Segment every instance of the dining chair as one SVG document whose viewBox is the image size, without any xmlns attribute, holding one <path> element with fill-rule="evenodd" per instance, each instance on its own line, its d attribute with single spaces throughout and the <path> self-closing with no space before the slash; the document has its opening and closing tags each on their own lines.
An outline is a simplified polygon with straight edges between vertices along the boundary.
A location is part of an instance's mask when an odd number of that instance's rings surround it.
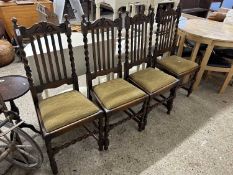
<svg viewBox="0 0 233 175">
<path fill-rule="evenodd" d="M 176 95 L 176 89 L 179 81 L 174 77 L 154 68 L 151 64 L 152 54 L 152 38 L 154 19 L 154 12 L 151 8 L 148 15 L 142 14 L 138 14 L 133 17 L 129 17 L 128 12 L 125 18 L 126 38 L 125 58 L 124 69 L 125 72 L 124 77 L 127 80 L 144 91 L 149 96 L 149 100 L 147 108 L 147 114 L 154 108 L 160 104 L 166 105 L 167 109 L 167 113 L 170 114 L 173 105 L 173 101 Z M 146 68 L 135 72 L 130 73 L 132 69 L 136 66 L 143 65 L 141 64 L 146 64 Z M 144 119 L 144 128 L 147 123 L 147 115 Z M 170 91 L 170 94 L 167 98 L 164 94 Z"/>
<path fill-rule="evenodd" d="M 95 21 L 91 22 L 86 21 L 85 16 L 83 16 L 82 27 L 83 39 L 84 43 L 86 66 L 86 75 L 88 98 L 96 102 L 103 110 L 105 115 L 104 138 L 105 142 L 104 149 L 107 150 L 109 145 L 109 131 L 118 125 L 130 119 L 134 119 L 138 123 L 138 127 L 139 131 L 142 131 L 143 125 L 143 119 L 146 114 L 146 108 L 148 96 L 143 91 L 129 83 L 122 78 L 122 62 L 121 53 L 122 49 L 121 46 L 122 18 L 120 13 L 119 17 L 113 21 L 108 19 L 102 18 Z M 126 112 L 126 117 L 122 116 L 123 118 L 114 118 L 119 121 L 114 122 L 109 118 L 113 118 L 112 115 L 119 111 Z M 109 74 L 114 74 L 109 81 L 109 78 L 105 82 L 95 83 L 95 78 L 100 77 L 106 76 Z M 141 104 L 143 106 L 136 109 L 141 108 L 138 110 L 133 110 L 132 107 Z M 90 46 L 93 51 L 91 57 L 89 54 L 89 46 Z M 91 35 L 92 40 L 90 41 L 87 40 L 87 35 Z M 88 43 L 92 43 L 92 45 L 88 45 Z M 89 64 L 92 63 L 92 66 Z"/>
<path fill-rule="evenodd" d="M 22 58 L 27 77 L 30 85 L 30 89 L 35 107 L 42 136 L 45 142 L 49 159 L 53 174 L 57 174 L 58 170 L 54 155 L 61 150 L 76 142 L 81 140 L 89 136 L 93 136 L 98 142 L 99 150 L 103 150 L 103 112 L 93 103 L 82 94 L 79 91 L 78 77 L 77 77 L 71 41 L 71 30 L 67 15 L 65 15 L 65 22 L 57 26 L 51 23 L 43 22 L 38 23 L 29 28 L 26 28 L 17 24 L 17 19 L 12 19 L 15 31 L 15 35 L 20 48 L 20 54 Z M 51 140 L 78 127 L 84 127 L 88 132 L 87 134 L 69 141 L 60 146 L 52 146 Z M 73 85 L 73 90 L 49 97 L 45 99 L 39 100 L 38 95 L 47 89 L 57 88 L 65 84 Z M 32 47 L 32 51 L 34 56 L 33 63 L 27 59 L 22 40 L 27 39 Z M 69 57 L 64 57 L 63 44 L 61 41 L 61 35 L 63 32 L 66 36 L 69 50 Z M 93 122 L 96 128 L 92 131 L 85 125 Z M 37 68 L 32 71 L 30 67 L 33 64 Z M 39 79 L 39 83 L 34 83 L 33 78 Z M 71 74 L 67 74 L 70 70 Z M 96 136 L 97 132 L 100 136 Z M 39 51 L 40 55 L 37 54 Z"/>
<path fill-rule="evenodd" d="M 187 97 L 188 95 L 189 97 L 193 90 L 193 85 L 195 81 L 196 75 L 199 70 L 199 65 L 194 62 L 175 55 L 177 39 L 177 34 L 179 19 L 181 15 L 181 9 L 179 4 L 176 10 L 170 7 L 172 6 L 167 6 L 167 8 L 158 8 L 156 18 L 157 25 L 156 38 L 152 64 L 162 70 L 171 75 L 172 75 L 180 80 L 179 86 L 188 91 Z"/>
</svg>

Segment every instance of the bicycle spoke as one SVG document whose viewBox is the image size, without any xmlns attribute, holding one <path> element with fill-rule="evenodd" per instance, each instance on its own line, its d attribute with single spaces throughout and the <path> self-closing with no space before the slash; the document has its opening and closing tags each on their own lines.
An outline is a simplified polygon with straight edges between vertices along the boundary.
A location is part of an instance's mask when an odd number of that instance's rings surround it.
<svg viewBox="0 0 233 175">
<path fill-rule="evenodd" d="M 5 140 L 1 138 L 0 137 L 0 141 L 1 141 L 6 144 L 8 144 L 10 143 Z"/>
<path fill-rule="evenodd" d="M 1 153 L 0 156 L 0 162 L 7 157 L 11 150 L 10 149 L 9 147 L 8 149 L 7 149 L 3 152 L 2 153 L 0 152 Z"/>
<path fill-rule="evenodd" d="M 4 138 L 10 143 L 11 142 L 9 138 L 5 135 L 4 134 Z"/>
<path fill-rule="evenodd" d="M 0 145 L 0 148 L 8 148 L 8 145 Z"/>
<path fill-rule="evenodd" d="M 17 149 L 18 151 L 32 159 L 36 162 L 37 160 L 37 158 L 33 156 L 29 153 L 22 149 L 18 148 Z"/>
<path fill-rule="evenodd" d="M 17 148 L 32 148 L 32 146 L 30 145 L 16 145 Z"/>
<path fill-rule="evenodd" d="M 19 158 L 14 158 L 16 156 L 13 156 L 13 159 L 15 160 L 26 164 L 29 165 L 28 161 L 26 156 L 22 155 L 22 154 L 19 150 L 17 155 L 21 157 L 21 160 L 17 159 Z M 15 153 L 14 152 L 14 154 L 15 154 Z"/>
</svg>

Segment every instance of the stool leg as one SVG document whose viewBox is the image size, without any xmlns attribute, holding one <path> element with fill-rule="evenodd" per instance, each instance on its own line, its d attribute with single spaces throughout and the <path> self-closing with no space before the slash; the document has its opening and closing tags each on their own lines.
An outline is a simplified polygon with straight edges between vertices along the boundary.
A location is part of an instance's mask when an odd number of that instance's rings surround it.
<svg viewBox="0 0 233 175">
<path fill-rule="evenodd" d="M 106 113 L 105 115 L 105 119 L 104 134 L 104 150 L 108 150 L 109 142 L 108 135 L 109 137 L 109 129 L 110 131 L 109 124 L 109 117 Z"/>
<path fill-rule="evenodd" d="M 175 87 L 170 90 L 170 94 L 169 98 L 170 98 L 167 102 L 167 111 L 168 109 L 167 113 L 169 116 L 171 112 L 173 107 L 173 102 L 176 96 L 176 93 L 177 87 Z"/>
</svg>

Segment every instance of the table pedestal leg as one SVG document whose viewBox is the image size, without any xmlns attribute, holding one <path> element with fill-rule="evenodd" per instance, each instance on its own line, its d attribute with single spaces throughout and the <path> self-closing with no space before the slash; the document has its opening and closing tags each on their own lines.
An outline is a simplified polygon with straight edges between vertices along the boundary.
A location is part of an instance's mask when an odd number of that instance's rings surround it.
<svg viewBox="0 0 233 175">
<path fill-rule="evenodd" d="M 12 111 L 18 114 L 19 116 L 19 110 L 17 106 L 15 104 L 13 100 L 10 101 L 11 111 Z"/>
<path fill-rule="evenodd" d="M 197 75 L 196 82 L 194 84 L 193 89 L 195 90 L 197 89 L 199 85 L 205 70 L 206 66 L 208 62 L 214 47 L 213 45 L 208 45 L 207 49 L 206 50 L 205 54 L 200 67 L 200 70 Z"/>
<path fill-rule="evenodd" d="M 39 133 L 41 132 L 36 129 L 35 128 L 33 125 L 25 123 L 23 123 L 18 127 L 23 128 L 28 128 L 35 132 L 36 133 L 41 134 Z M 15 104 L 13 100 L 10 101 L 11 110 L 19 115 L 19 110 L 17 106 Z M 18 123 L 21 121 L 22 121 L 20 117 L 18 116 L 14 116 L 13 120 L 15 120 L 17 124 Z"/>
</svg>

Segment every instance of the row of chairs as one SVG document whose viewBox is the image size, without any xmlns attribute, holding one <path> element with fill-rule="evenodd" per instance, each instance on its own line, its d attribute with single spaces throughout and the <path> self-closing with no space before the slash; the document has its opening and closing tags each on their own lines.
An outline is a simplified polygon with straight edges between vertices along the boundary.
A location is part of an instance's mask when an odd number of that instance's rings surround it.
<svg viewBox="0 0 233 175">
<path fill-rule="evenodd" d="M 143 131 L 147 123 L 147 116 L 152 109 L 160 104 L 164 105 L 167 109 L 167 113 L 170 114 L 176 94 L 177 87 L 185 87 L 188 91 L 189 96 L 192 91 L 192 86 L 195 79 L 195 75 L 199 67 L 197 64 L 174 55 L 176 46 L 177 30 L 179 19 L 181 13 L 180 6 L 175 10 L 169 7 L 160 7 L 157 12 L 156 18 L 152 8 L 148 15 L 139 14 L 131 18 L 127 12 L 123 22 L 122 14 L 114 21 L 108 19 L 102 18 L 93 22 L 86 21 L 86 17 L 83 17 L 82 28 L 86 66 L 87 98 L 79 91 L 79 84 L 74 61 L 74 57 L 79 56 L 73 54 L 71 36 L 71 29 L 67 16 L 65 16 L 65 22 L 57 26 L 51 23 L 43 22 L 34 25 L 30 28 L 26 28 L 18 25 L 16 19 L 12 19 L 15 29 L 15 33 L 20 49 L 20 54 L 24 64 L 37 114 L 43 139 L 44 138 L 51 167 L 54 174 L 58 173 L 57 165 L 54 156 L 57 153 L 62 149 L 88 136 L 93 136 L 97 141 L 99 146 L 99 150 L 107 150 L 109 145 L 109 131 L 116 126 L 130 119 L 135 120 L 138 124 L 138 130 Z M 84 135 L 73 140 L 58 147 L 52 147 L 51 140 L 79 126 L 84 127 L 88 132 Z M 73 84 L 73 91 L 65 92 L 39 101 L 38 95 L 47 89 L 59 87 L 64 84 Z M 35 72 L 32 72 L 30 65 L 25 53 L 23 43 L 26 38 L 30 42 L 34 56 L 34 63 L 37 68 Z M 61 38 L 62 33 L 66 33 L 69 53 L 71 67 L 67 65 L 67 58 L 64 57 L 63 45 Z M 111 116 L 120 111 L 124 112 L 126 117 L 114 123 L 110 121 Z M 103 76 L 111 77 L 106 82 L 95 85 L 92 83 L 95 79 Z M 154 25 L 154 19 L 156 19 L 157 27 L 155 40 L 153 43 Z M 35 85 L 33 81 L 34 74 L 39 78 L 41 84 Z M 139 66 L 143 67 L 147 66 L 143 69 L 132 72 L 135 66 Z M 92 123 L 94 127 L 93 131 L 85 124 Z M 124 56 L 122 56 L 122 44 L 125 41 Z M 162 59 L 158 59 L 168 52 L 172 53 Z M 41 43 L 41 37 L 46 42 L 44 47 Z M 67 74 L 69 67 L 70 67 L 72 74 Z M 189 75 L 189 81 L 183 81 Z M 91 45 L 89 44 L 88 37 L 91 38 Z M 125 36 L 122 35 L 122 30 L 125 30 Z M 92 46 L 92 53 L 88 52 Z M 51 40 L 52 45 L 49 45 L 49 40 Z M 43 47 L 46 48 L 46 56 Z M 40 56 L 36 53 L 38 49 Z"/>
</svg>

